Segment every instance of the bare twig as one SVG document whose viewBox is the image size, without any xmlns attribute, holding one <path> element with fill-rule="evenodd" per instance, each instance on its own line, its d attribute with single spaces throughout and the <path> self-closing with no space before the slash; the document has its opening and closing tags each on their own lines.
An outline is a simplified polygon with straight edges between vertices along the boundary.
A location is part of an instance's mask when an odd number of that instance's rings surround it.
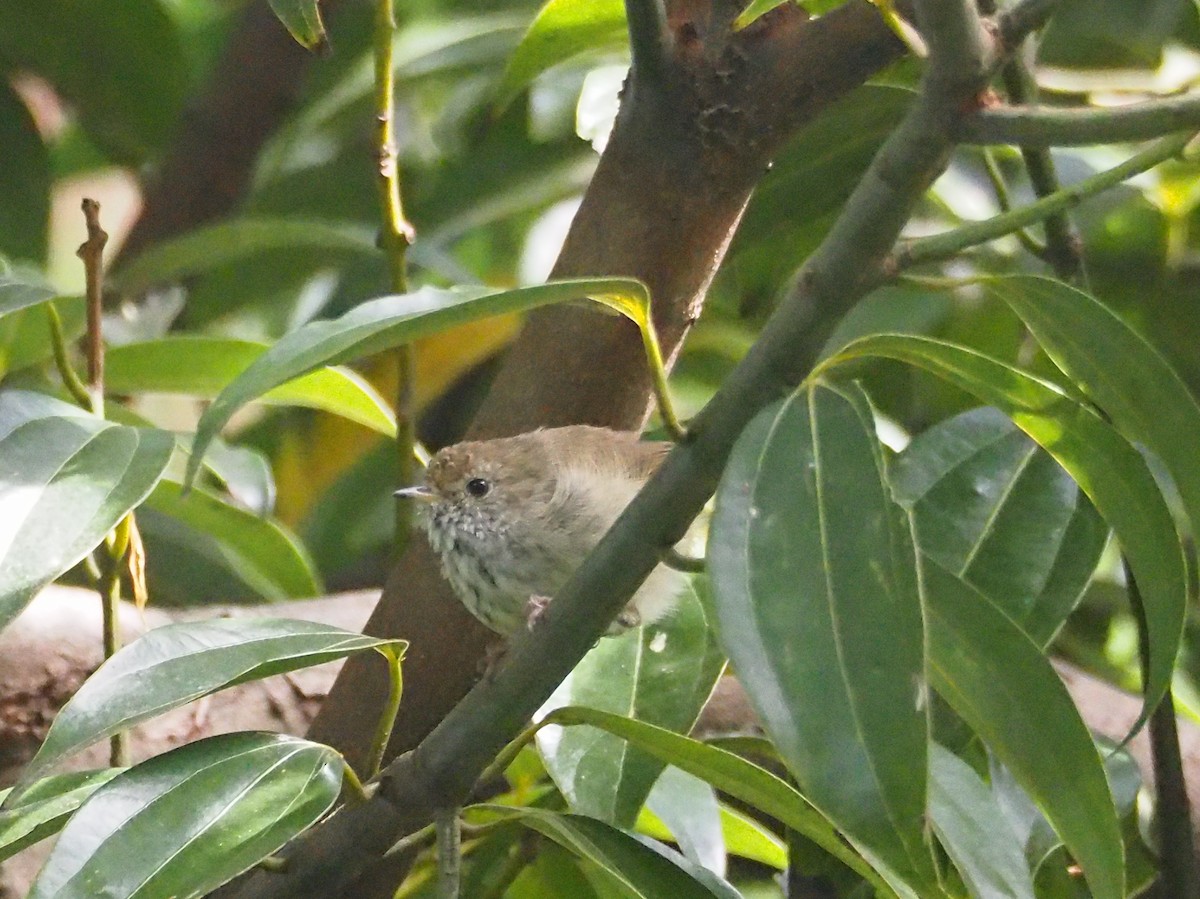
<svg viewBox="0 0 1200 899">
<path fill-rule="evenodd" d="M 87 240 L 78 248 L 77 253 L 84 263 L 86 283 L 87 325 L 87 384 L 91 399 L 91 410 L 98 416 L 103 416 L 104 390 L 104 353 L 101 322 L 103 297 L 103 253 L 108 237 L 99 222 L 100 204 L 93 199 L 85 198 L 81 204 L 87 227 Z"/>
</svg>

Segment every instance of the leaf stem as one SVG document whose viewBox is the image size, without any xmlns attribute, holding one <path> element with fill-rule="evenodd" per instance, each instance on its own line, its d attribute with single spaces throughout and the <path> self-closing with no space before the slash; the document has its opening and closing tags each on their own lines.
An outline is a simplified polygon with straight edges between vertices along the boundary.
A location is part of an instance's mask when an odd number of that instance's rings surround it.
<svg viewBox="0 0 1200 899">
<path fill-rule="evenodd" d="M 352 801 L 357 802 L 365 801 L 370 797 L 370 793 L 351 765 L 343 759 L 343 785 L 348 791 Z"/>
<path fill-rule="evenodd" d="M 121 638 L 119 618 L 121 587 L 121 564 L 130 548 L 132 525 L 132 512 L 121 520 L 106 540 L 106 557 L 97 590 L 100 595 L 102 606 L 103 653 L 106 660 L 111 658 L 121 649 Z M 127 767 L 129 763 L 128 731 L 119 729 L 110 739 L 110 765 L 114 767 Z"/>
<path fill-rule="evenodd" d="M 395 131 L 393 56 L 393 39 L 396 25 L 393 0 L 377 0 L 374 36 L 375 105 L 377 148 L 377 176 L 381 216 L 380 244 L 388 264 L 390 289 L 397 294 L 408 293 L 407 250 L 414 238 L 414 231 L 403 210 Z M 397 425 L 395 487 L 409 486 L 413 481 L 415 436 L 413 391 L 412 386 L 414 367 L 412 345 L 406 344 L 394 349 L 398 380 L 395 401 L 395 414 Z M 395 532 L 393 546 L 396 557 L 402 553 L 411 535 L 413 519 L 412 505 L 399 499 L 395 503 Z"/>
<path fill-rule="evenodd" d="M 400 704 L 403 690 L 403 682 L 400 655 L 388 645 L 378 650 L 388 664 L 389 688 L 384 707 L 381 713 L 367 758 L 366 769 L 368 778 L 373 778 L 377 775 L 393 729 Z"/>
<path fill-rule="evenodd" d="M 894 273 L 918 264 L 947 259 L 970 247 L 999 238 L 1074 206 L 1086 198 L 1110 188 L 1173 157 L 1180 155 L 1192 137 L 1191 133 L 1164 138 L 1114 168 L 1101 172 L 1028 205 L 989 219 L 926 238 L 907 241 L 895 252 L 888 268 Z"/>
<path fill-rule="evenodd" d="M 652 318 L 648 312 L 643 326 L 639 327 L 649 365 L 654 390 L 661 418 L 664 426 L 674 442 L 678 443 L 687 440 L 687 432 L 677 416 L 670 393 L 667 375 L 659 342 Z"/>
<path fill-rule="evenodd" d="M 45 304 L 53 353 L 56 366 L 64 385 L 75 401 L 83 408 L 88 410 L 92 409 L 92 398 L 86 386 L 75 371 L 69 360 L 66 342 L 60 315 L 51 301 Z"/>
</svg>

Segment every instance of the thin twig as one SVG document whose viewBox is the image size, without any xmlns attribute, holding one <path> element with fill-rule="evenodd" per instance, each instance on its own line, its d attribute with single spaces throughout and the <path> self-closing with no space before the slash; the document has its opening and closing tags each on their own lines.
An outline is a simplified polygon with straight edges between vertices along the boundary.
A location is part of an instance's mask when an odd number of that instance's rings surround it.
<svg viewBox="0 0 1200 899">
<path fill-rule="evenodd" d="M 990 147 L 984 147 L 981 154 L 986 174 L 992 186 L 999 208 L 1002 213 L 1010 212 L 1013 208 L 1004 176 Z M 1043 258 L 1046 248 L 1024 229 L 1018 229 L 1014 234 L 1023 247 L 1038 258 Z"/>
<path fill-rule="evenodd" d="M 1149 719 L 1149 732 L 1156 801 L 1154 823 L 1160 866 L 1159 885 L 1164 896 L 1179 897 L 1200 896 L 1200 871 L 1194 851 L 1194 837 L 1188 796 L 1178 737 L 1172 693 L 1169 688 Z M 1138 585 L 1127 559 L 1122 558 L 1129 599 L 1138 625 L 1139 651 L 1144 683 L 1149 665 L 1150 647 L 1145 605 Z"/>
<path fill-rule="evenodd" d="M 390 289 L 397 294 L 408 293 L 407 250 L 414 238 L 414 231 L 403 210 L 395 131 L 393 45 L 395 22 L 393 0 L 377 0 L 374 36 L 375 111 L 377 132 L 377 178 L 381 215 L 380 244 L 388 264 Z M 394 410 L 397 425 L 395 478 L 397 488 L 413 483 L 415 433 L 413 391 L 413 348 L 407 344 L 395 349 L 398 384 Z M 398 499 L 395 505 L 394 553 L 398 557 L 407 545 L 412 529 L 413 511 L 411 504 Z"/>
<path fill-rule="evenodd" d="M 633 76 L 638 82 L 649 81 L 659 83 L 671 70 L 667 60 L 667 45 L 668 35 L 661 0 L 626 0 L 625 5 L 629 34 Z"/>
<path fill-rule="evenodd" d="M 434 822 L 437 834 L 438 885 L 437 894 L 440 899 L 457 899 L 460 893 L 461 849 L 461 822 L 458 807 L 453 807 L 438 811 Z"/>
<path fill-rule="evenodd" d="M 888 269 L 895 273 L 920 263 L 947 259 L 967 248 L 996 239 L 1043 220 L 1050 215 L 1072 207 L 1084 199 L 1114 186 L 1169 159 L 1180 155 L 1192 137 L 1189 133 L 1165 138 L 1111 169 L 1092 176 L 1031 204 L 984 221 L 971 224 L 940 234 L 910 241 L 898 248 Z"/>
<path fill-rule="evenodd" d="M 122 563 L 130 546 L 132 512 L 123 518 L 106 540 L 107 554 L 98 588 L 102 605 L 103 647 L 104 659 L 112 658 L 121 648 L 121 637 L 119 619 Z M 129 763 L 129 751 L 128 734 L 127 730 L 118 730 L 110 739 L 110 765 L 114 767 L 127 767 Z"/>
<path fill-rule="evenodd" d="M 101 322 L 103 297 L 103 253 L 108 237 L 99 222 L 100 205 L 95 199 L 84 198 L 81 205 L 87 227 L 87 240 L 77 249 L 77 254 L 84 264 L 86 284 L 87 324 L 87 347 L 88 389 L 91 399 L 90 410 L 103 418 L 104 388 L 104 353 Z"/>
<path fill-rule="evenodd" d="M 662 562 L 668 567 L 684 573 L 703 573 L 706 569 L 706 560 L 685 555 L 673 547 L 668 547 L 662 550 Z"/>
</svg>

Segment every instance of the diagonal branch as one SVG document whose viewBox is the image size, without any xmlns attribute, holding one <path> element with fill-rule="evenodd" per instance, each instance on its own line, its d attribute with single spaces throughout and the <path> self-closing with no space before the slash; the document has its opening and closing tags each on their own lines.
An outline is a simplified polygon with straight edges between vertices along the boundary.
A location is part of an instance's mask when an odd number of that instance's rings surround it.
<svg viewBox="0 0 1200 899">
<path fill-rule="evenodd" d="M 1142 102 L 1118 108 L 1064 108 L 1029 106 L 1018 106 L 984 109 L 963 120 L 958 135 L 960 142 L 973 144 L 1010 144 L 1025 147 L 1081 146 L 1139 141 L 1162 136 L 1176 131 L 1200 129 L 1200 92 Z"/>
<path fill-rule="evenodd" d="M 283 875 L 256 874 L 234 896 L 297 896 L 340 895 L 388 844 L 426 824 L 437 809 L 464 800 L 485 766 L 520 729 L 589 648 L 659 560 L 660 547 L 675 544 L 712 493 L 736 438 L 756 412 L 805 377 L 815 356 L 796 350 L 812 343 L 807 331 L 809 306 L 839 306 L 865 293 L 872 285 L 912 209 L 946 164 L 958 119 L 984 86 L 991 53 L 982 28 L 965 53 L 959 41 L 975 19 L 969 4 L 927 0 L 916 5 L 932 52 L 921 98 L 877 156 L 831 233 L 805 266 L 793 295 L 778 309 L 751 350 L 692 425 L 693 440 L 676 447 L 532 630 L 513 646 L 497 676 L 479 683 L 415 749 L 390 765 L 371 801 L 344 809 L 288 852 L 289 868 Z"/>
</svg>

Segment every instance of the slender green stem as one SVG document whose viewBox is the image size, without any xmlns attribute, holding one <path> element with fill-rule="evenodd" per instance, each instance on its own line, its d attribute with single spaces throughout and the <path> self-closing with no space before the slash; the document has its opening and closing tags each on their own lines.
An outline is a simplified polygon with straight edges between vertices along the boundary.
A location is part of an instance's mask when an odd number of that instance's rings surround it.
<svg viewBox="0 0 1200 899">
<path fill-rule="evenodd" d="M 895 273 L 918 264 L 947 259 L 970 247 L 999 238 L 1074 206 L 1086 198 L 1103 191 L 1182 153 L 1192 135 L 1186 134 L 1165 138 L 1111 169 L 1092 176 L 1029 205 L 978 223 L 967 225 L 939 235 L 910 241 L 900 247 L 893 256 L 889 268 Z"/>
<path fill-rule="evenodd" d="M 1007 185 L 991 148 L 985 147 L 981 153 L 985 171 L 992 186 L 999 207 L 1002 213 L 1011 212 L 1012 206 Z M 1046 247 L 1035 239 L 1024 229 L 1019 229 L 1014 233 L 1019 242 L 1031 253 L 1041 259 L 1044 255 Z"/>
<path fill-rule="evenodd" d="M 100 581 L 97 588 L 101 598 L 102 606 L 103 653 L 106 660 L 113 657 L 121 647 L 121 637 L 119 619 L 122 563 L 129 551 L 132 513 L 122 518 L 106 542 L 106 553 Z M 110 739 L 110 765 L 114 767 L 127 767 L 129 763 L 128 731 L 119 730 Z"/>
<path fill-rule="evenodd" d="M 454 807 L 438 811 L 434 822 L 437 833 L 438 885 L 437 894 L 440 899 L 457 899 L 460 893 L 461 849 L 461 822 L 458 807 Z"/>
<path fill-rule="evenodd" d="M 60 315 L 52 302 L 45 304 L 54 359 L 62 381 L 74 400 L 83 408 L 90 410 L 92 406 L 92 400 L 86 386 L 76 373 L 69 360 L 67 347 Z"/>
<path fill-rule="evenodd" d="M 544 724 L 549 722 L 544 721 L 530 725 L 523 730 L 500 751 L 492 762 L 483 771 L 478 779 L 479 783 L 487 783 L 502 776 L 504 772 L 515 759 L 521 749 L 530 743 Z"/>
<path fill-rule="evenodd" d="M 665 428 L 675 442 L 684 442 L 687 438 L 687 433 L 676 414 L 671 396 L 664 362 L 656 331 L 648 314 L 640 329 L 653 383 L 653 387 L 662 421 Z"/>
<path fill-rule="evenodd" d="M 436 838 L 437 832 L 435 824 L 430 823 L 397 841 L 386 853 L 385 857 L 395 856 L 421 846 Z"/>
<path fill-rule="evenodd" d="M 390 289 L 399 294 L 408 293 L 407 252 L 415 234 L 403 210 L 395 133 L 393 55 L 395 23 L 393 0 L 377 0 L 374 36 L 375 111 L 377 133 L 377 177 L 381 217 L 380 243 L 388 264 Z M 413 482 L 415 433 L 412 383 L 414 370 L 413 349 L 407 344 L 395 349 L 398 383 L 394 409 L 397 425 L 396 452 L 396 487 L 408 486 Z M 412 504 L 399 499 L 395 503 L 395 532 L 393 547 L 396 556 L 403 552 L 411 535 L 413 520 Z"/>
<path fill-rule="evenodd" d="M 1154 823 L 1160 865 L 1159 884 L 1163 896 L 1200 896 L 1200 871 L 1194 851 L 1194 835 L 1190 815 L 1190 809 L 1176 724 L 1172 693 L 1169 688 L 1149 719 L 1149 731 L 1156 800 Z M 1121 557 L 1131 606 L 1138 626 L 1139 648 L 1143 682 L 1149 667 L 1150 655 L 1149 632 L 1144 601 L 1128 560 Z"/>
<path fill-rule="evenodd" d="M 343 762 L 343 784 L 354 802 L 361 802 L 367 800 L 371 794 L 350 764 Z"/>
<path fill-rule="evenodd" d="M 379 651 L 387 662 L 389 677 L 389 691 L 372 742 L 367 759 L 367 776 L 372 779 L 377 775 L 392 732 L 400 704 L 403 691 L 403 682 L 400 656 L 390 647 L 382 647 Z"/>
<path fill-rule="evenodd" d="M 668 567 L 684 573 L 703 573 L 706 569 L 706 560 L 685 555 L 673 547 L 667 547 L 662 552 L 662 562 Z"/>
</svg>

